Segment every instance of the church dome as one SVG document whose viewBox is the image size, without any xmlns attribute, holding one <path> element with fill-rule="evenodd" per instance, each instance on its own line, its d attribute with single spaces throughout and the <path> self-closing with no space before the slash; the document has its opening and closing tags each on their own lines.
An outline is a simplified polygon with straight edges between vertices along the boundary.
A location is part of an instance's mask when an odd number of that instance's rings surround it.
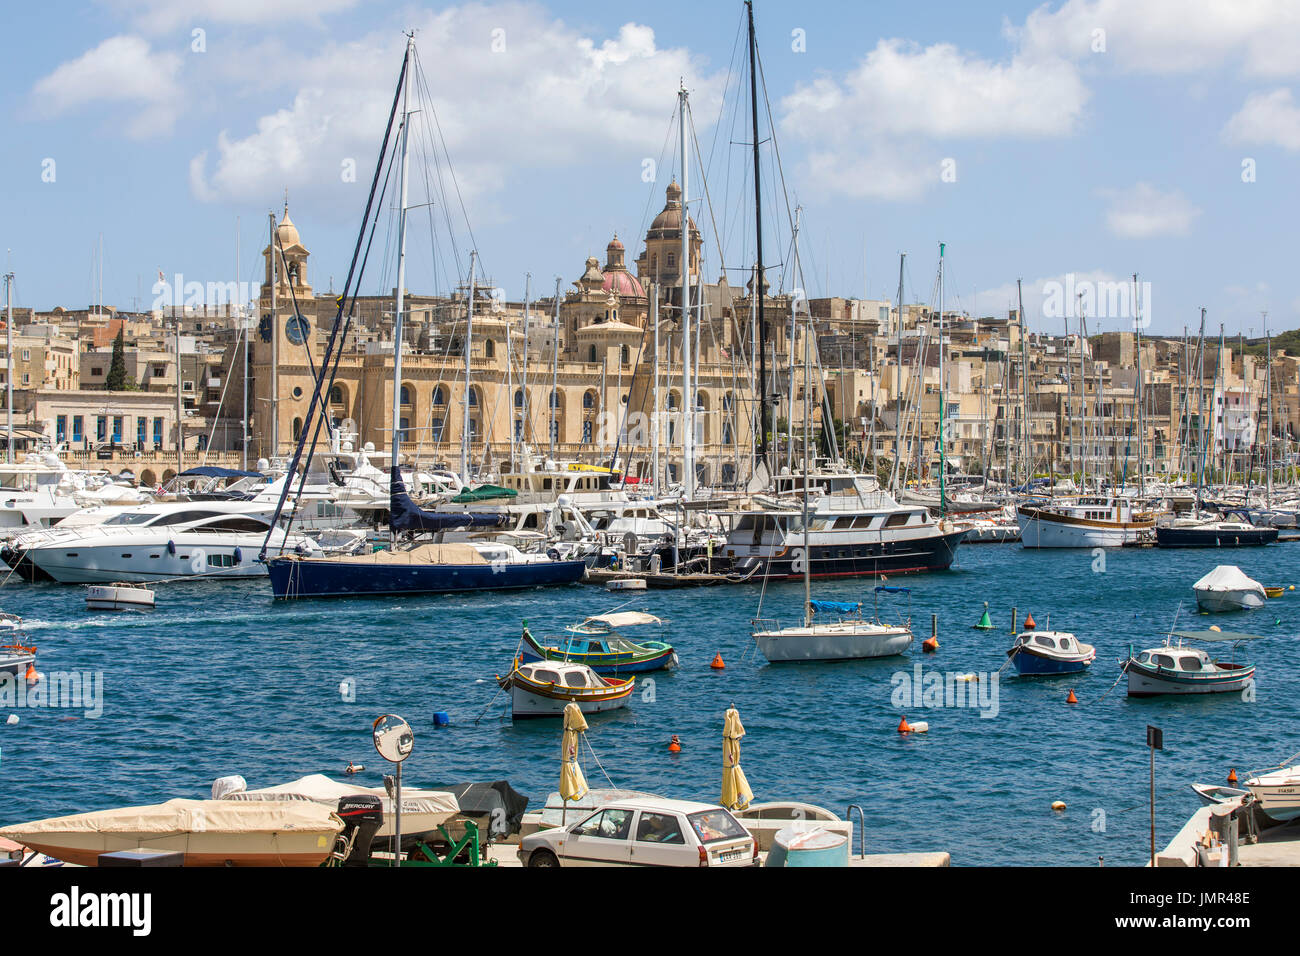
<svg viewBox="0 0 1300 956">
<path fill-rule="evenodd" d="M 612 292 L 621 297 L 634 297 L 645 298 L 645 292 L 639 280 L 627 270 L 612 270 L 605 273 L 602 287 L 604 291 Z"/>
<path fill-rule="evenodd" d="M 682 217 L 682 191 L 675 179 L 670 182 L 666 190 L 666 204 L 662 211 L 655 217 L 650 226 L 650 237 L 657 238 L 664 238 L 666 234 L 675 233 L 680 236 Z M 689 227 L 692 233 L 698 233 L 698 229 L 693 220 L 688 217 Z"/>
</svg>

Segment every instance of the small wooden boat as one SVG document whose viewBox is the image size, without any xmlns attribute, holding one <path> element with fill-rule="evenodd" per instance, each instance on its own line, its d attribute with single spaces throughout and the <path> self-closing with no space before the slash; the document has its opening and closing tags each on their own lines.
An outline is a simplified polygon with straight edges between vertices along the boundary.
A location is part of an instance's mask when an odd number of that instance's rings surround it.
<svg viewBox="0 0 1300 956">
<path fill-rule="evenodd" d="M 1264 586 L 1266 597 L 1270 599 L 1280 598 L 1285 594 L 1286 590 L 1285 586 Z"/>
<path fill-rule="evenodd" d="M 161 804 L 81 813 L 0 828 L 0 835 L 66 863 L 95 867 L 101 853 L 141 848 L 184 853 L 183 866 L 318 866 L 329 857 L 344 823 L 329 807 L 305 800 L 262 802 L 174 799 Z"/>
<path fill-rule="evenodd" d="M 1253 683 L 1255 665 L 1242 662 L 1212 660 L 1204 650 L 1182 646 L 1185 640 L 1208 642 L 1232 642 L 1234 649 L 1246 640 L 1258 639 L 1259 635 L 1242 634 L 1213 630 L 1196 632 L 1172 632 L 1162 646 L 1131 655 L 1121 666 L 1128 676 L 1128 696 L 1150 696 L 1164 694 L 1200 694 L 1241 692 Z"/>
<path fill-rule="evenodd" d="M 1237 566 L 1217 566 L 1193 585 L 1199 607 L 1202 611 L 1214 613 L 1253 609 L 1262 606 L 1266 599 L 1266 591 L 1260 583 L 1248 577 Z"/>
<path fill-rule="evenodd" d="M 1053 631 L 1025 631 L 1017 636 L 1014 645 L 1005 653 L 1012 659 L 1020 676 L 1064 674 L 1080 672 L 1087 669 L 1095 659 L 1095 650 L 1093 646 L 1078 641 L 1073 633 Z"/>
<path fill-rule="evenodd" d="M 637 673 L 675 667 L 679 660 L 672 645 L 661 641 L 632 642 L 621 635 L 618 630 L 638 626 L 664 624 L 661 619 L 644 612 L 623 611 L 589 617 L 580 624 L 567 629 L 567 636 L 539 641 L 532 636 L 528 628 L 524 628 L 520 653 L 524 661 L 558 661 L 584 664 L 600 675 L 617 675 L 621 673 Z"/>
<path fill-rule="evenodd" d="M 516 659 L 510 674 L 497 678 L 498 686 L 511 692 L 513 718 L 548 717 L 561 717 L 568 702 L 576 702 L 584 714 L 592 714 L 625 707 L 634 689 L 635 678 L 602 677 L 586 665 L 559 661 L 524 662 Z"/>
<path fill-rule="evenodd" d="M 86 591 L 87 610 L 107 610 L 112 611 L 150 609 L 155 607 L 154 591 L 138 585 L 121 583 L 115 583 L 106 585 L 89 585 Z"/>
<path fill-rule="evenodd" d="M 1191 787 L 1205 806 L 1219 805 L 1232 802 L 1246 796 L 1249 791 L 1231 787 L 1210 784 L 1192 783 Z"/>
</svg>

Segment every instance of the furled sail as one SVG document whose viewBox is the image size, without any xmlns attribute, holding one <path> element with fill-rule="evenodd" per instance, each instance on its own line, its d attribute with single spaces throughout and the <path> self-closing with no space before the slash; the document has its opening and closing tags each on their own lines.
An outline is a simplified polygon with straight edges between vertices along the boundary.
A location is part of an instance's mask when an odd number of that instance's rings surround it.
<svg viewBox="0 0 1300 956">
<path fill-rule="evenodd" d="M 390 487 L 390 528 L 393 533 L 412 532 L 436 532 L 468 527 L 499 527 L 505 516 L 493 513 L 445 512 L 425 511 L 418 507 L 408 494 L 398 466 L 394 465 L 391 470 Z"/>
</svg>

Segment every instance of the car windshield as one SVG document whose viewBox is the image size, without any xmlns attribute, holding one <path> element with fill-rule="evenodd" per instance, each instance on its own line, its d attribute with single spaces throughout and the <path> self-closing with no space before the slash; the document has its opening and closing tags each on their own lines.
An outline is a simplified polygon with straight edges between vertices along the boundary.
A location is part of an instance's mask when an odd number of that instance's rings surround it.
<svg viewBox="0 0 1300 956">
<path fill-rule="evenodd" d="M 706 844 L 746 836 L 748 832 L 724 809 L 714 809 L 689 814 L 688 818 L 701 842 Z"/>
</svg>

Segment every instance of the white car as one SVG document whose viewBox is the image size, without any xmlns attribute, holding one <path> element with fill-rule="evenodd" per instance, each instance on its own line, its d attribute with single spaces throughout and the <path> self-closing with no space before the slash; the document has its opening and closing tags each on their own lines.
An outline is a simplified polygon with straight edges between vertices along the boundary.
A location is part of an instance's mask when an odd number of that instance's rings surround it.
<svg viewBox="0 0 1300 956">
<path fill-rule="evenodd" d="M 758 842 L 727 810 L 715 805 L 680 800 L 648 799 L 609 803 L 566 827 L 543 830 L 522 839 L 518 855 L 524 866 L 661 866 L 682 867 L 751 866 L 757 864 Z"/>
</svg>

